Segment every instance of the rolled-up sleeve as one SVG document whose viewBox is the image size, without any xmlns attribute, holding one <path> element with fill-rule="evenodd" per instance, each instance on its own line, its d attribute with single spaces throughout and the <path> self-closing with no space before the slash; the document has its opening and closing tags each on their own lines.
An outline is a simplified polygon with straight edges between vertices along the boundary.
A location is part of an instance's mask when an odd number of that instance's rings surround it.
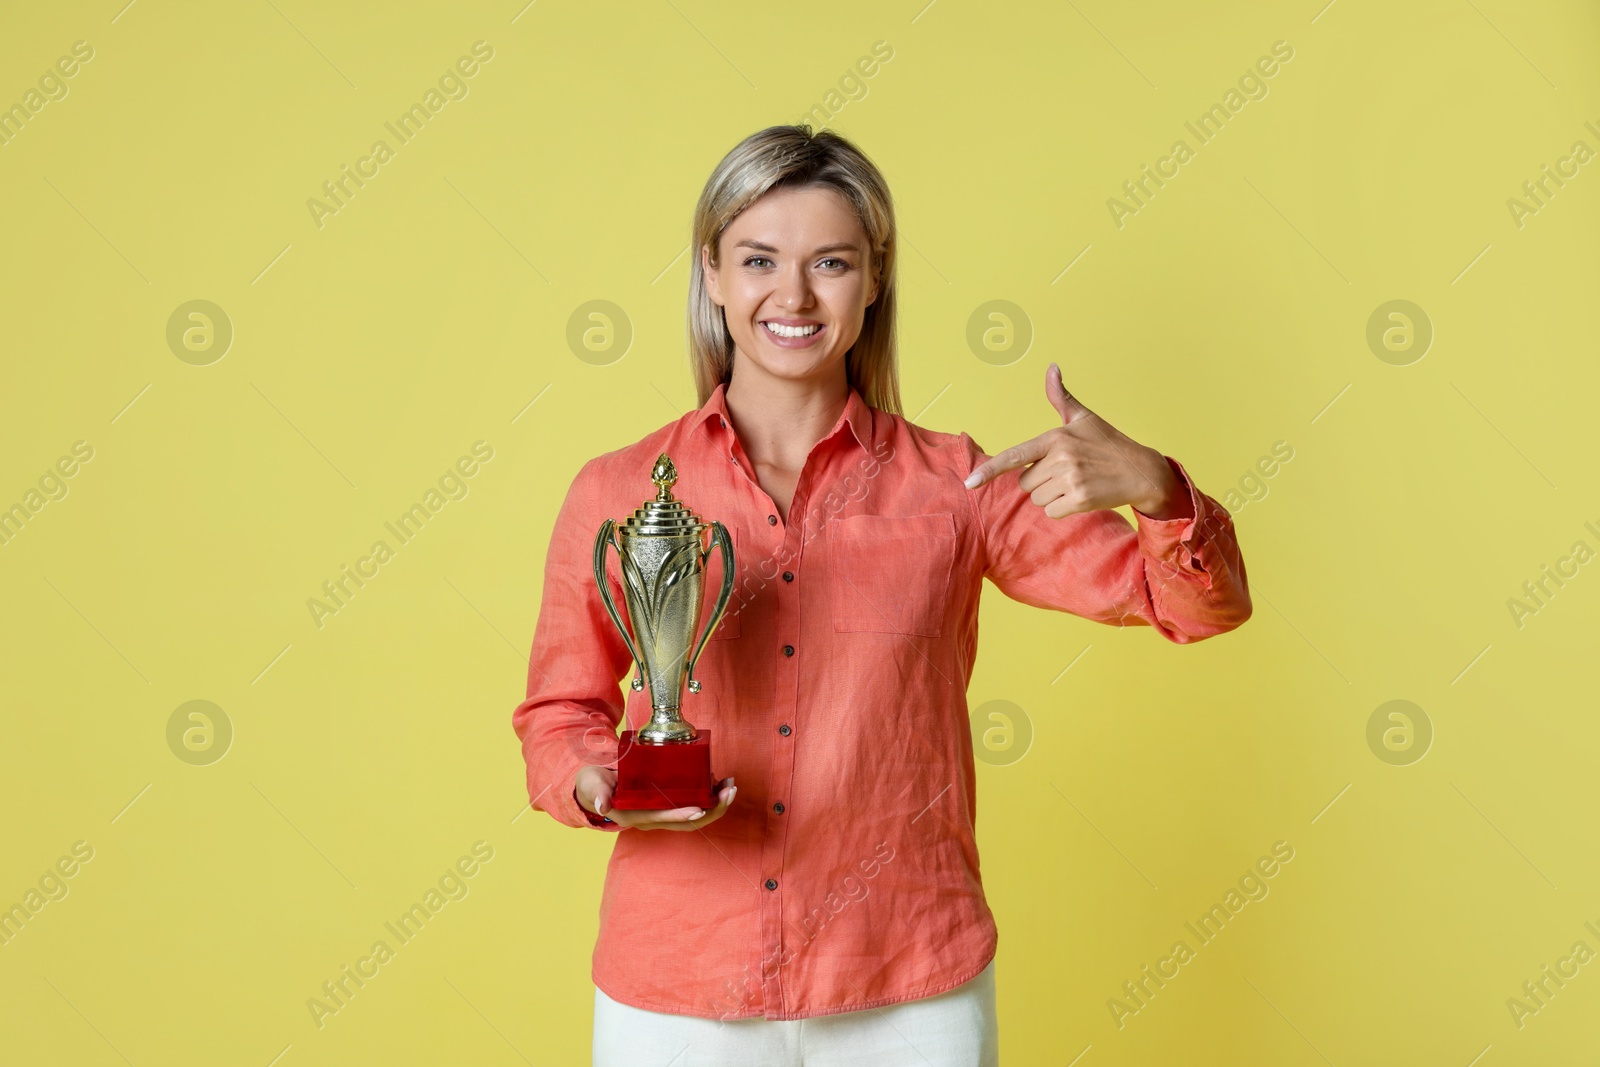
<svg viewBox="0 0 1600 1067">
<path fill-rule="evenodd" d="M 599 822 L 576 802 L 572 779 L 583 764 L 614 765 L 618 747 L 616 730 L 625 709 L 619 684 L 631 668 L 632 658 L 602 603 L 592 566 L 594 540 L 603 518 L 595 490 L 595 461 L 591 460 L 574 479 L 555 521 L 545 562 L 543 590 L 529 662 L 526 697 L 513 711 L 512 726 L 522 745 L 530 804 L 568 826 L 619 830 L 619 825 Z M 613 582 L 613 596 L 620 606 L 620 591 Z"/>
<path fill-rule="evenodd" d="M 1179 461 L 1166 456 L 1192 506 L 1189 515 L 1162 520 L 1134 511 L 1138 527 L 1110 508 L 1050 519 L 1019 484 L 1021 469 L 1008 470 L 968 493 L 983 534 L 984 574 L 1008 597 L 1030 605 L 1065 611 L 1100 623 L 1150 626 L 1173 643 L 1189 643 L 1235 629 L 1249 618 L 1252 610 L 1245 567 L 1230 513 L 1214 499 L 1199 491 Z M 963 433 L 968 448 L 965 475 L 989 456 Z"/>
</svg>

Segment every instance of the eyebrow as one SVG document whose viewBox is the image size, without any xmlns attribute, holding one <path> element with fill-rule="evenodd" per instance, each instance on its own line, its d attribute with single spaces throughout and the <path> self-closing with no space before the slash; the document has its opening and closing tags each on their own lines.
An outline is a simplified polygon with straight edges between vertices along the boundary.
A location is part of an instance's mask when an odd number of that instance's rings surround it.
<svg viewBox="0 0 1600 1067">
<path fill-rule="evenodd" d="M 847 251 L 860 252 L 859 246 L 853 243 L 837 243 L 816 248 L 812 254 L 819 254 L 837 251 Z M 778 249 L 774 247 L 752 239 L 746 239 L 736 243 L 735 247 L 749 247 L 758 251 L 773 253 L 778 253 Z"/>
</svg>

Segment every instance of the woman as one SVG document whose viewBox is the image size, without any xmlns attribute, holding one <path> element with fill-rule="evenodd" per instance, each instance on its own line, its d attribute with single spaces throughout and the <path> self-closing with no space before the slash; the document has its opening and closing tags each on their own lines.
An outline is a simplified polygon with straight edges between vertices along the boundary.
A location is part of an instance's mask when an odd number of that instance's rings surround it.
<svg viewBox="0 0 1600 1067">
<path fill-rule="evenodd" d="M 1245 571 L 1227 510 L 1195 488 L 1178 462 L 1128 438 L 1069 395 L 1053 362 L 1044 385 L 1062 424 L 989 458 L 968 435 L 925 431 L 902 418 L 895 367 L 896 237 L 891 198 L 879 170 L 848 140 L 804 126 L 773 126 L 744 139 L 714 170 L 696 208 L 688 325 L 700 407 L 629 446 L 590 460 L 576 476 L 553 529 L 525 699 L 514 712 L 532 805 L 568 825 L 615 832 L 594 956 L 594 1064 L 996 1064 L 993 963 L 998 935 L 979 880 L 974 766 L 965 694 L 976 652 L 979 594 L 985 576 L 1015 600 L 1108 623 L 1149 625 L 1176 644 L 1233 630 L 1251 614 Z M 604 610 L 591 566 L 594 537 L 604 519 L 625 517 L 649 494 L 652 463 L 665 451 L 679 471 L 674 493 L 703 518 L 723 521 L 734 538 L 737 593 L 696 668 L 703 691 L 686 698 L 685 718 L 711 732 L 719 786 L 714 809 L 612 810 L 619 718 L 635 729 L 650 718 L 647 693 L 618 694 L 631 657 Z M 1138 528 L 1110 508 L 1133 506 Z"/>
</svg>

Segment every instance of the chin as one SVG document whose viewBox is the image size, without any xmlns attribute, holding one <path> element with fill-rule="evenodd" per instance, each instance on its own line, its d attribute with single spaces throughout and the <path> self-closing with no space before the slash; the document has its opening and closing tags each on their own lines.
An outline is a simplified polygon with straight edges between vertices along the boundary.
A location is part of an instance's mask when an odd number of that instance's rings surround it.
<svg viewBox="0 0 1600 1067">
<path fill-rule="evenodd" d="M 794 381 L 806 381 L 823 375 L 829 365 L 828 361 L 815 359 L 791 360 L 764 358 L 754 361 L 768 376 Z"/>
</svg>

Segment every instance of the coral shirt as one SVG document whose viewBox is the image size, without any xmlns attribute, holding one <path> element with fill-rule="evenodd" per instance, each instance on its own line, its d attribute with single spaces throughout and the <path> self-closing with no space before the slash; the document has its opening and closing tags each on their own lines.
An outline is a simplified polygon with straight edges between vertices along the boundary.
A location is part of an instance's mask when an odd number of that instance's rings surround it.
<svg viewBox="0 0 1600 1067">
<path fill-rule="evenodd" d="M 808 454 L 785 523 L 733 431 L 720 385 L 705 405 L 630 445 L 588 461 L 573 481 L 553 528 L 524 701 L 514 711 L 532 805 L 569 826 L 617 832 L 602 894 L 592 981 L 613 999 L 647 1010 L 712 1018 L 799 1019 L 937 995 L 976 976 L 995 954 L 998 933 L 979 878 L 974 760 L 965 695 L 977 649 L 979 596 L 985 576 L 1012 599 L 1110 624 L 1147 625 L 1179 645 L 1232 630 L 1251 615 L 1246 573 L 1228 511 L 1198 490 L 1170 456 L 1193 512 L 1159 521 L 1137 512 L 1137 528 L 1112 509 L 1049 519 L 1009 471 L 970 491 L 962 481 L 987 456 L 968 435 L 933 432 L 866 405 L 854 388 L 836 425 Z M 624 519 L 653 494 L 650 469 L 664 451 L 680 474 L 672 492 L 700 517 L 727 525 L 735 547 L 736 593 L 695 669 L 703 691 L 683 694 L 683 717 L 711 732 L 712 773 L 736 778 L 738 794 L 725 816 L 697 831 L 641 830 L 600 823 L 575 802 L 574 775 L 584 762 L 613 765 L 631 658 L 602 604 L 592 568 L 594 540 L 604 518 Z M 625 694 L 628 729 L 649 721 L 649 688 Z M 703 621 L 722 583 L 720 552 L 707 562 Z M 617 559 L 607 558 L 613 601 L 624 611 Z"/>
</svg>

